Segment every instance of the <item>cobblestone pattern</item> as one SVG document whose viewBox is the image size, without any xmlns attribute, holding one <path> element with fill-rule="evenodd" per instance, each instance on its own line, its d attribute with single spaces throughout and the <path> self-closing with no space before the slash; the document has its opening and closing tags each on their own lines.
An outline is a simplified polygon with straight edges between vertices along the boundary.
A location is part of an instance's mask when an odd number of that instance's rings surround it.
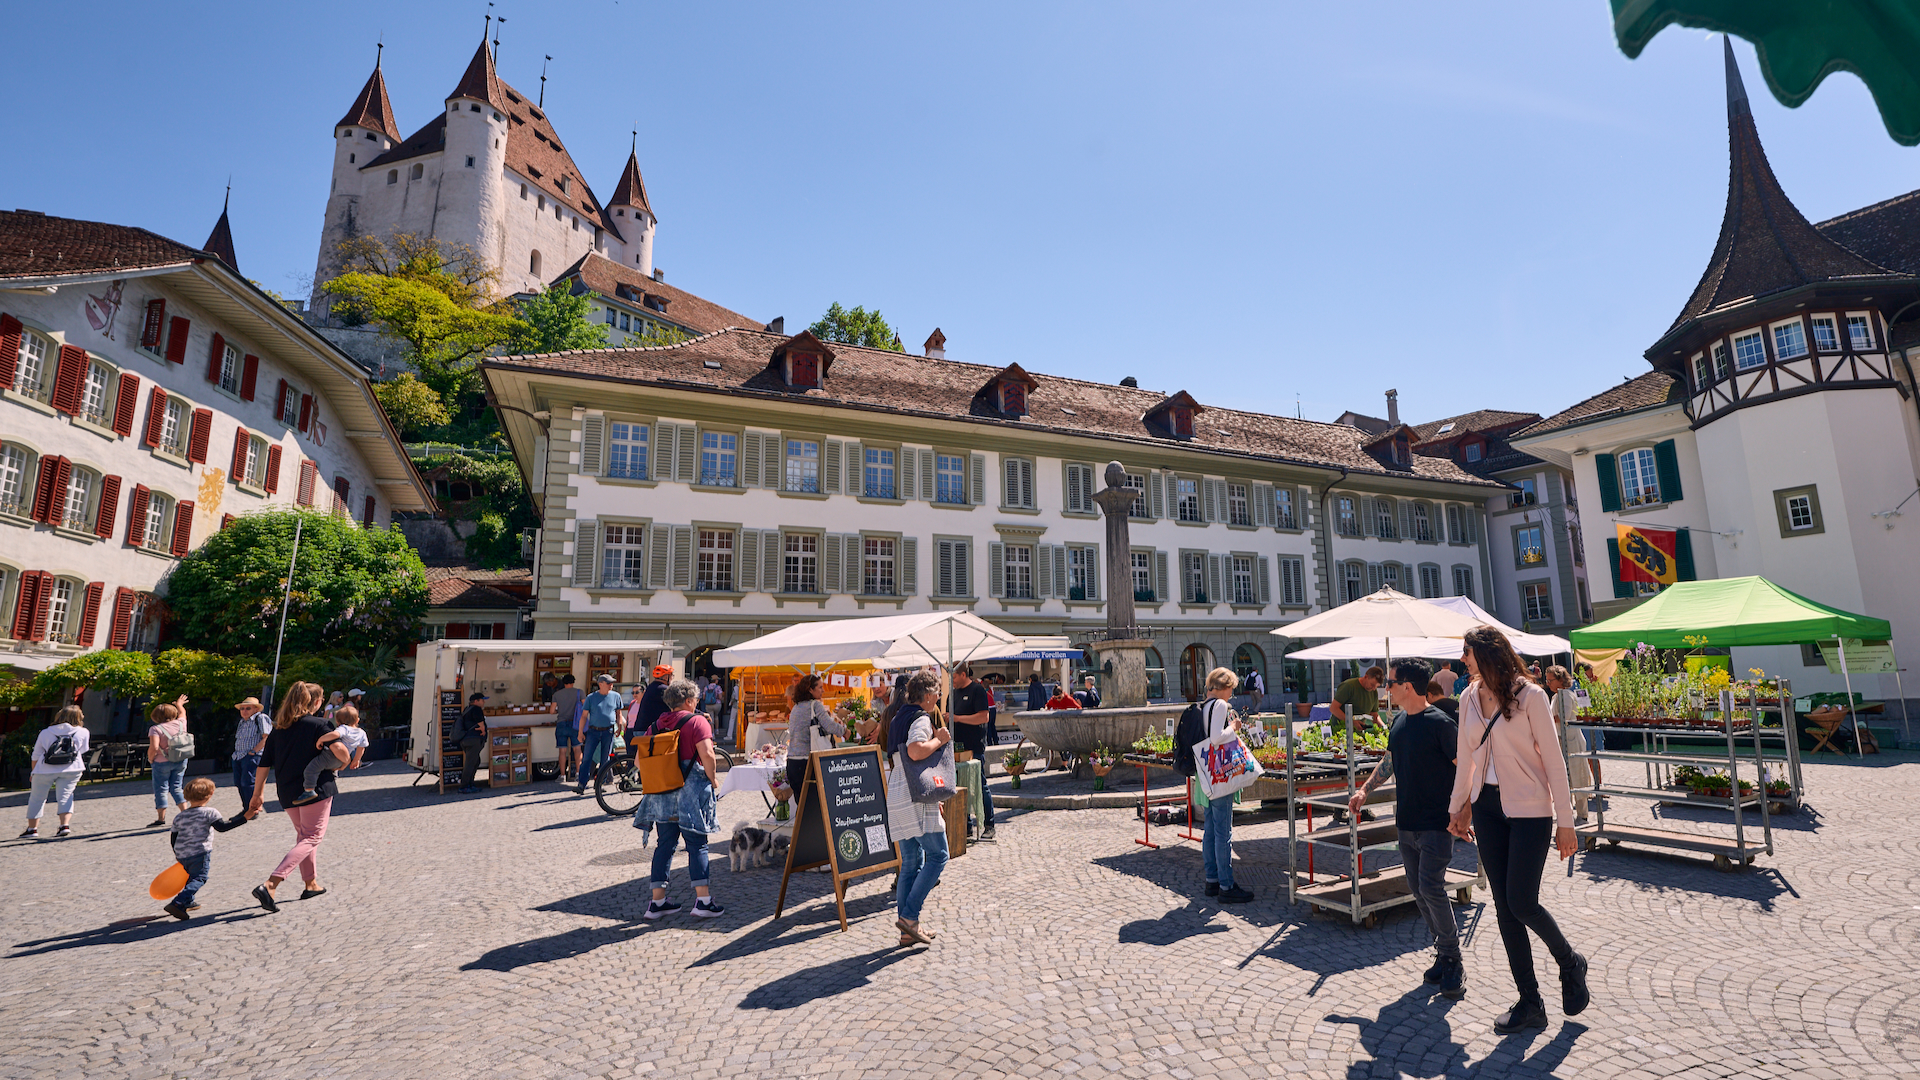
<svg viewBox="0 0 1920 1080">
<path fill-rule="evenodd" d="M 1139 822 L 1124 809 L 1006 815 L 998 836 L 952 864 L 924 916 L 941 937 L 930 949 L 896 949 L 886 874 L 851 889 L 852 932 L 840 933 L 824 875 L 796 875 L 785 918 L 771 919 L 778 870 L 732 871 L 717 857 L 713 880 L 726 917 L 641 922 L 647 859 L 638 831 L 550 784 L 444 799 L 387 765 L 348 778 L 320 858 L 325 896 L 261 913 L 246 894 L 292 841 L 285 817 L 270 814 L 216 839 L 212 878 L 197 918 L 181 924 L 159 914 L 145 886 L 171 859 L 142 784 L 86 789 L 69 839 L 1 845 L 0 1074 L 9 1078 L 420 1077 L 1166 1077 L 1179 1078 L 1470 1076 L 1847 1078 L 1912 1074 L 1920 1064 L 1918 764 L 1889 755 L 1868 766 L 1809 765 L 1812 812 L 1780 824 L 1777 855 L 1740 874 L 1646 851 L 1605 851 L 1550 865 L 1543 898 L 1593 964 L 1594 1005 L 1575 1021 L 1553 1016 L 1546 1032 L 1502 1039 L 1490 1024 L 1514 997 L 1489 906 L 1467 905 L 1469 997 L 1453 1004 L 1421 992 L 1428 935 L 1406 907 L 1369 932 L 1285 904 L 1283 819 L 1237 828 L 1240 878 L 1260 899 L 1225 911 L 1199 897 L 1199 850 L 1157 827 L 1158 852 L 1133 845 Z M 721 808 L 725 827 L 762 811 L 758 798 L 735 794 Z M 688 902 L 683 855 L 672 888 Z M 0 797 L 16 821 L 25 796 Z"/>
</svg>

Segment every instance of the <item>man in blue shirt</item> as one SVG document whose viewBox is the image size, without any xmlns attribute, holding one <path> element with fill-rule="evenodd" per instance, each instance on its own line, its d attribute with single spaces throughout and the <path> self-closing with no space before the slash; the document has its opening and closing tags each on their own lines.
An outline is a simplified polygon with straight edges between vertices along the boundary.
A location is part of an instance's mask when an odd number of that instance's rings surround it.
<svg viewBox="0 0 1920 1080">
<path fill-rule="evenodd" d="M 582 760 L 575 793 L 584 796 L 588 779 L 608 760 L 624 703 L 622 697 L 615 689 L 612 675 L 603 673 L 596 677 L 596 690 L 584 698 L 582 716 Z"/>
</svg>

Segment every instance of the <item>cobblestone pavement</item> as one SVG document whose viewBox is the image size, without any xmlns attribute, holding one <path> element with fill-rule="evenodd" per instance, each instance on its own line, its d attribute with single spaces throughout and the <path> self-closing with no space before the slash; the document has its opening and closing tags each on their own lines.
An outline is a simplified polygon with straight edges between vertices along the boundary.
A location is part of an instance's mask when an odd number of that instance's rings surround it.
<svg viewBox="0 0 1920 1080">
<path fill-rule="evenodd" d="M 998 836 L 952 864 L 925 911 L 940 940 L 925 950 L 897 950 L 884 875 L 852 888 L 853 931 L 840 933 L 824 875 L 797 875 L 785 918 L 771 918 L 778 870 L 714 871 L 723 919 L 641 922 L 647 859 L 637 831 L 551 783 L 444 799 L 387 764 L 349 778 L 320 857 L 325 896 L 262 913 L 246 895 L 292 841 L 285 817 L 269 814 L 218 839 L 199 917 L 182 924 L 160 915 L 145 886 L 171 859 L 141 783 L 87 788 L 71 839 L 0 845 L 0 1077 L 239 1077 L 1087 1077 L 1811 1077 L 1820 1080 L 1913 1074 L 1920 1065 L 1918 760 L 1888 754 L 1865 765 L 1809 764 L 1812 811 L 1777 828 L 1778 855 L 1741 874 L 1647 852 L 1606 851 L 1550 865 L 1543 898 L 1593 964 L 1594 1005 L 1575 1021 L 1559 1017 L 1533 1036 L 1496 1037 L 1490 1022 L 1514 997 L 1489 906 L 1467 905 L 1469 997 L 1454 1004 L 1421 993 L 1427 934 L 1406 908 L 1369 932 L 1285 904 L 1282 820 L 1238 827 L 1239 874 L 1260 900 L 1226 911 L 1199 898 L 1199 849 L 1158 828 L 1159 852 L 1136 847 L 1137 819 L 1122 809 L 1007 815 Z M 727 827 L 761 809 L 757 797 L 730 795 L 721 809 Z M 19 819 L 24 795 L 0 797 L 10 821 Z M 683 855 L 672 888 L 687 901 Z M 238 801 L 223 779 L 217 806 Z"/>
</svg>

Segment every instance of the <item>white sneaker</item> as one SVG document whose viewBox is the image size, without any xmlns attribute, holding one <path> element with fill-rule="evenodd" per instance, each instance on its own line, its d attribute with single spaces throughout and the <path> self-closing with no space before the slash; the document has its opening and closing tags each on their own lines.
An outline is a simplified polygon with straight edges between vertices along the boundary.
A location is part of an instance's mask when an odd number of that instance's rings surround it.
<svg viewBox="0 0 1920 1080">
<path fill-rule="evenodd" d="M 724 907 L 713 903 L 708 899 L 697 899 L 692 911 L 693 916 L 700 918 L 714 918 L 723 915 L 725 911 Z"/>
<path fill-rule="evenodd" d="M 650 901 L 642 917 L 648 920 L 656 920 L 664 916 L 679 912 L 683 906 L 669 899 L 661 901 Z"/>
</svg>

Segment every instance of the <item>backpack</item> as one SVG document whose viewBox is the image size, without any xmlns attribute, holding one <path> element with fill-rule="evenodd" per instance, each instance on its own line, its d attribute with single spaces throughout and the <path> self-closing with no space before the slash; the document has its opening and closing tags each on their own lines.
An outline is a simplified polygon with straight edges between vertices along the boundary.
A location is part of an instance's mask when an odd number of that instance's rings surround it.
<svg viewBox="0 0 1920 1080">
<path fill-rule="evenodd" d="M 77 746 L 71 733 L 59 735 L 55 742 L 49 746 L 42 759 L 44 764 L 53 765 L 69 765 L 77 758 Z"/>
<path fill-rule="evenodd" d="M 1202 702 L 1195 702 L 1188 705 L 1180 716 L 1176 726 L 1174 738 L 1174 765 L 1183 776 L 1193 777 L 1197 775 L 1197 766 L 1194 756 L 1194 748 L 1208 737 Z"/>
<path fill-rule="evenodd" d="M 680 732 L 678 723 L 672 730 L 660 731 L 657 723 L 646 733 L 634 736 L 631 741 L 635 760 L 635 767 L 640 777 L 643 794 L 651 795 L 674 791 L 685 785 L 686 774 L 682 769 L 678 754 Z"/>
<path fill-rule="evenodd" d="M 164 752 L 166 761 L 173 763 L 186 762 L 193 757 L 195 750 L 195 739 L 191 733 L 184 730 L 169 738 Z"/>
</svg>

